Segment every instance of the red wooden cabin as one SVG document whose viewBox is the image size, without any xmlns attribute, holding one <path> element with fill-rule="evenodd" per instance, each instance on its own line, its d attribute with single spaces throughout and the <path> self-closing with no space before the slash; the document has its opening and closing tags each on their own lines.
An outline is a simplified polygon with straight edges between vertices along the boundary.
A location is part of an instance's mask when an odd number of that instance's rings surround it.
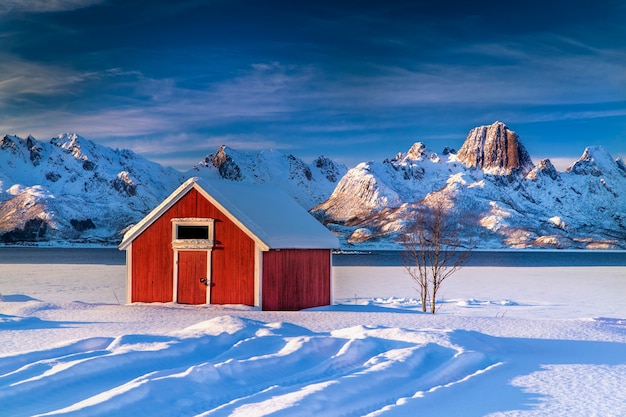
<svg viewBox="0 0 626 417">
<path fill-rule="evenodd" d="M 292 199 L 275 188 L 224 181 L 203 181 L 193 177 L 182 185 L 148 215 L 125 234 L 118 249 L 126 250 L 127 266 L 127 302 L 175 302 L 189 304 L 243 304 L 260 307 L 264 310 L 295 310 L 331 304 L 331 250 L 338 247 L 338 239 Z"/>
</svg>

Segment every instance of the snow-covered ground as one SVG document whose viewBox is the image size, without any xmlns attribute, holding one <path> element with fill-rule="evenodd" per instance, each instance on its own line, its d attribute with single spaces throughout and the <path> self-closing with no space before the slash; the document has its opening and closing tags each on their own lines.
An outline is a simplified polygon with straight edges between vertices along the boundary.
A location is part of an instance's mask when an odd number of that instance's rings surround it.
<svg viewBox="0 0 626 417">
<path fill-rule="evenodd" d="M 341 304 L 304 312 L 263 312 L 242 306 L 187 306 L 172 304 L 119 305 L 125 295 L 123 265 L 88 265 L 2 264 L 0 272 L 0 416 L 66 415 L 71 416 L 460 416 L 626 416 L 626 267 L 524 268 L 466 267 L 443 285 L 443 304 L 436 316 L 420 313 L 411 283 L 400 267 L 336 267 L 334 295 Z"/>
</svg>

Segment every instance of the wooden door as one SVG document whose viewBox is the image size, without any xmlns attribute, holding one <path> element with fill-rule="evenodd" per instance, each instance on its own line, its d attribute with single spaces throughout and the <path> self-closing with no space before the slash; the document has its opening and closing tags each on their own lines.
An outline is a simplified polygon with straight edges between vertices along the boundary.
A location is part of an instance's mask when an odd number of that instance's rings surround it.
<svg viewBox="0 0 626 417">
<path fill-rule="evenodd" d="M 205 304 L 207 301 L 207 293 L 209 286 L 207 286 L 207 278 L 211 279 L 207 275 L 207 251 L 178 251 L 178 272 L 177 295 L 177 302 L 185 304 Z"/>
</svg>

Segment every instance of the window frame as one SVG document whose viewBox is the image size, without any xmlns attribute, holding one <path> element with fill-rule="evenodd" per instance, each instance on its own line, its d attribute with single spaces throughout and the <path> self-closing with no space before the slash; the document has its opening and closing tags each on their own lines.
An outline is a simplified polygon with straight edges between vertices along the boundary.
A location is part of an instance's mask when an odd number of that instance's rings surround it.
<svg viewBox="0 0 626 417">
<path fill-rule="evenodd" d="M 183 249 L 186 250 L 205 250 L 212 249 L 214 245 L 214 219 L 210 218 L 172 218 L 172 248 L 179 250 Z M 178 226 L 204 226 L 208 227 L 208 239 L 178 239 Z"/>
</svg>

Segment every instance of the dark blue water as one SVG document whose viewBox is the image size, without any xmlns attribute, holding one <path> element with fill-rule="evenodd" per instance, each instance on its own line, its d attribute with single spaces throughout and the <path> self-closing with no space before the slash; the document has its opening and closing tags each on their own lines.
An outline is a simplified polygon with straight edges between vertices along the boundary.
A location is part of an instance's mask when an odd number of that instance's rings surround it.
<svg viewBox="0 0 626 417">
<path fill-rule="evenodd" d="M 626 266 L 626 251 L 560 251 L 526 250 L 513 250 L 511 251 L 473 251 L 467 266 L 527 267 L 592 266 Z M 90 264 L 125 265 L 125 253 L 114 248 L 106 249 L 78 248 L 0 248 L 0 264 Z M 398 251 L 368 251 L 366 252 L 333 254 L 333 262 L 334 266 L 402 266 L 402 254 Z"/>
<path fill-rule="evenodd" d="M 529 267 L 601 266 L 626 266 L 626 251 L 564 251 L 530 250 L 512 250 L 510 251 L 473 251 L 465 266 Z M 333 262 L 334 266 L 402 266 L 402 251 L 370 251 L 366 252 L 333 255 Z"/>
<path fill-rule="evenodd" d="M 92 264 L 115 265 L 125 265 L 125 252 L 112 248 L 103 249 L 97 248 L 5 248 L 0 247 L 0 264 Z"/>
</svg>

